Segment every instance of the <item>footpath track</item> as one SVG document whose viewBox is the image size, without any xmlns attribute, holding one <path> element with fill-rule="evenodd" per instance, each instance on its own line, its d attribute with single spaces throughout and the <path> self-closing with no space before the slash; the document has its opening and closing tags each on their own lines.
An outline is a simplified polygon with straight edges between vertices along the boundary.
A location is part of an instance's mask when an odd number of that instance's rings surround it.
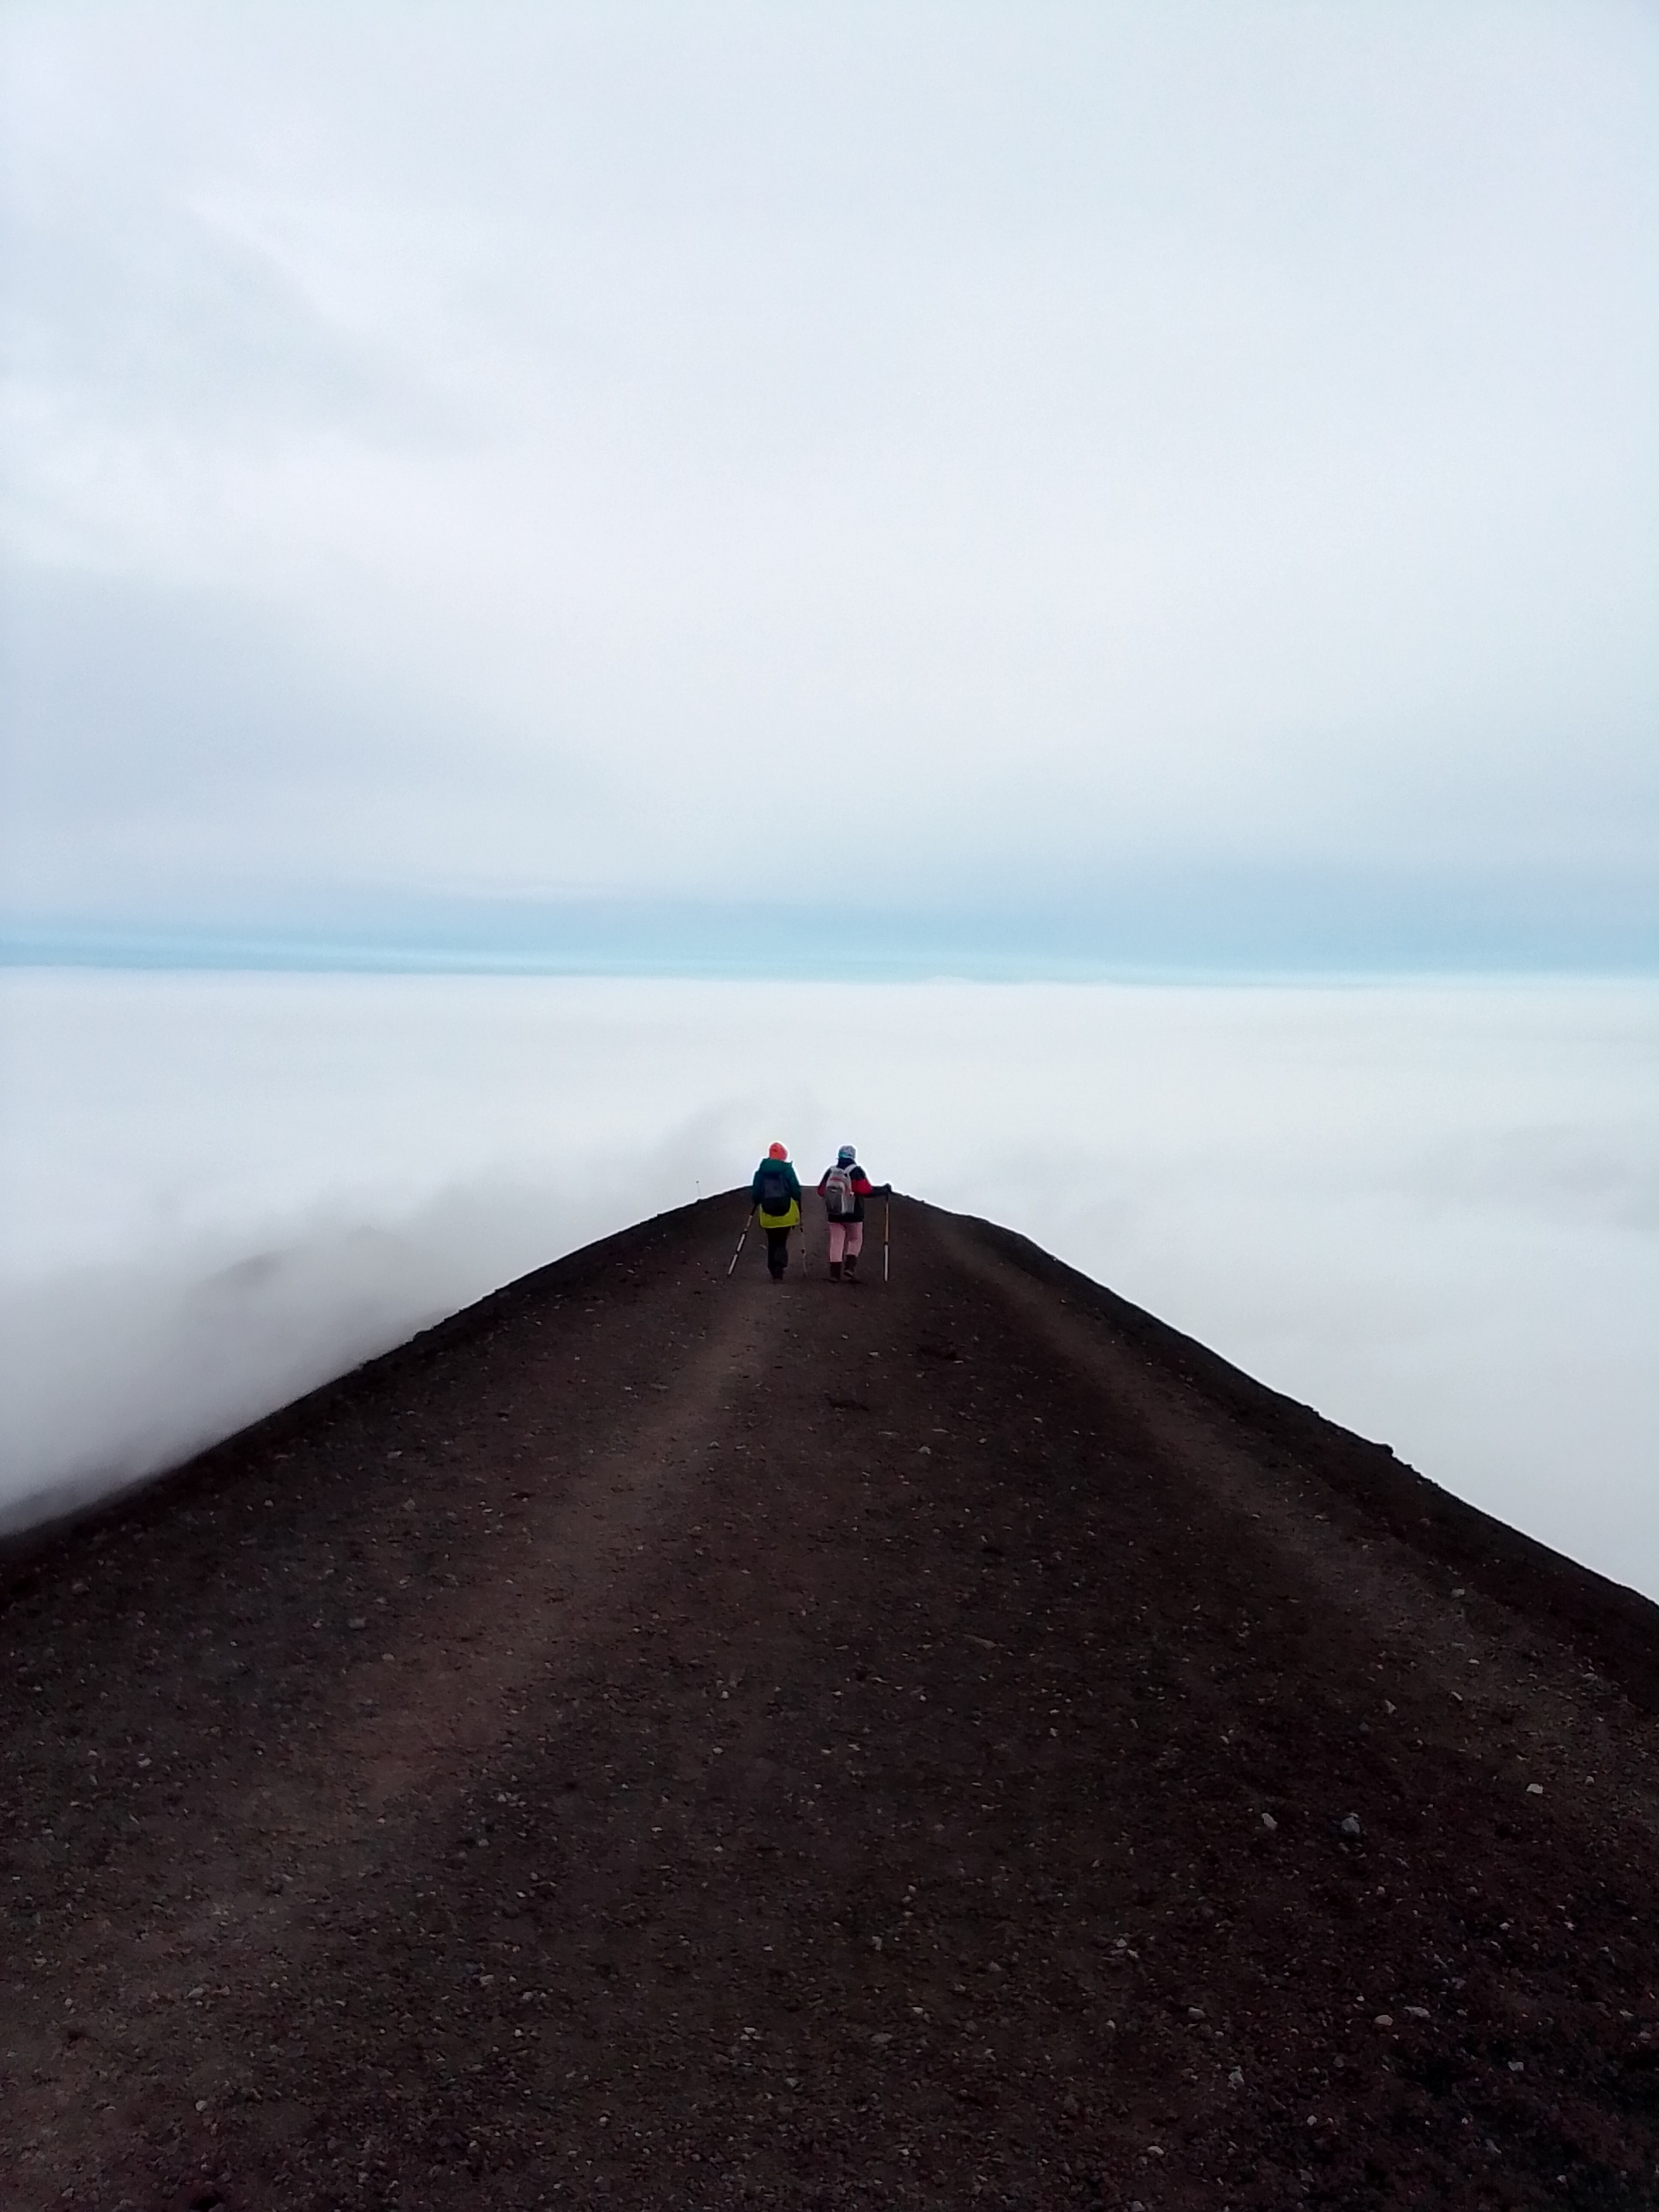
<svg viewBox="0 0 1659 2212">
<path fill-rule="evenodd" d="M 516 2207 L 1650 2207 L 1659 2202 L 1659 1796 L 1652 1759 L 1659 1663 L 1656 1609 L 1516 1537 L 1002 1231 L 897 1200 L 894 1282 L 830 1285 L 816 1230 L 806 1269 L 772 1286 L 752 1237 L 729 1283 L 736 1195 L 643 1224 L 546 1270 L 219 1449 L 130 1506 L 10 1557 L 0 1628 L 4 1939 L 0 1964 L 0 2206 L 4 2212 Z"/>
</svg>

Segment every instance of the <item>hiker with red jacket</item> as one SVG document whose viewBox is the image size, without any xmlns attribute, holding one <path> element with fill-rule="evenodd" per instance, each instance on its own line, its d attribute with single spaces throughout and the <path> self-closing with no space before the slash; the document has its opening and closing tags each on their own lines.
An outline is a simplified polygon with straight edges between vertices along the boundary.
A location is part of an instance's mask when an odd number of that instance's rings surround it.
<svg viewBox="0 0 1659 2212">
<path fill-rule="evenodd" d="M 800 1223 L 801 1187 L 794 1168 L 789 1164 L 787 1148 L 780 1142 L 774 1142 L 761 1162 L 751 1182 L 751 1198 L 760 1223 L 766 1234 L 768 1268 L 774 1281 L 781 1281 L 787 1266 L 789 1231 Z"/>
<path fill-rule="evenodd" d="M 842 1146 L 835 1165 L 826 1170 L 817 1188 L 825 1205 L 828 1229 L 830 1275 L 833 1280 L 854 1281 L 863 1239 L 864 1200 L 876 1192 L 856 1158 L 854 1146 Z M 890 1184 L 879 1187 L 884 1193 L 890 1195 Z"/>
</svg>

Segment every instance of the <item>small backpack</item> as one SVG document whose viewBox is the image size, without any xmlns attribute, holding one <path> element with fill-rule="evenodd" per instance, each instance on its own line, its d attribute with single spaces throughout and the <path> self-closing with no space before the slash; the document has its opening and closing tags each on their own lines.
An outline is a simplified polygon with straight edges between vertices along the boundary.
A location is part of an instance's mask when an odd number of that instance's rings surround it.
<svg viewBox="0 0 1659 2212">
<path fill-rule="evenodd" d="M 760 1211 L 775 1216 L 787 1212 L 792 1201 L 787 1176 L 781 1166 L 770 1164 L 762 1168 L 758 1183 Z"/>
<path fill-rule="evenodd" d="M 823 1195 L 827 1218 L 838 1221 L 853 1218 L 855 1211 L 855 1196 L 851 1170 L 837 1165 L 828 1171 L 824 1181 Z"/>
</svg>

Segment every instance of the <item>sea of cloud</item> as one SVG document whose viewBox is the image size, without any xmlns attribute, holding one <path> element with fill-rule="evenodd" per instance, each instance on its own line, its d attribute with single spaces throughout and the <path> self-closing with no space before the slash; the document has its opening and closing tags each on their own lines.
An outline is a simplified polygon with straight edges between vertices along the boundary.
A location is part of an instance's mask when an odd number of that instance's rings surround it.
<svg viewBox="0 0 1659 2212">
<path fill-rule="evenodd" d="M 1263 1378 L 1395 1449 L 1437 1481 L 1616 1578 L 1659 1596 L 1659 1411 L 1651 1355 L 1659 1304 L 1658 988 L 1634 982 L 1233 987 L 948 983 L 855 986 L 696 981 L 173 975 L 15 970 L 0 978 L 5 1066 L 0 1131 L 0 1526 L 16 1527 L 148 1475 L 530 1267 L 643 1215 L 745 1181 L 766 1142 L 780 1137 L 813 1173 L 843 1140 L 901 1188 L 1009 1223 Z"/>
</svg>

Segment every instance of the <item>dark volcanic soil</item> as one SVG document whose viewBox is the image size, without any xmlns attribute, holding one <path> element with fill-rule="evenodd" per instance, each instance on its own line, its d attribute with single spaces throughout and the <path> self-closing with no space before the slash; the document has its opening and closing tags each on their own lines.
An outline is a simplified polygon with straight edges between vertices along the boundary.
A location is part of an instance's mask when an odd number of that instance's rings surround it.
<svg viewBox="0 0 1659 2212">
<path fill-rule="evenodd" d="M 1632 2207 L 1659 2205 L 1658 1802 L 1652 1758 L 1659 1613 L 1485 1519 L 1006 1234 L 903 1201 L 894 1206 L 894 1282 L 830 1286 L 819 1265 L 774 1290 L 752 1238 L 736 1281 L 723 1279 L 742 1204 L 732 1197 L 653 1222 L 560 1263 L 211 1454 L 122 1512 L 12 1557 L 5 1621 L 0 2204 L 86 2208 L 824 2207 Z"/>
</svg>

